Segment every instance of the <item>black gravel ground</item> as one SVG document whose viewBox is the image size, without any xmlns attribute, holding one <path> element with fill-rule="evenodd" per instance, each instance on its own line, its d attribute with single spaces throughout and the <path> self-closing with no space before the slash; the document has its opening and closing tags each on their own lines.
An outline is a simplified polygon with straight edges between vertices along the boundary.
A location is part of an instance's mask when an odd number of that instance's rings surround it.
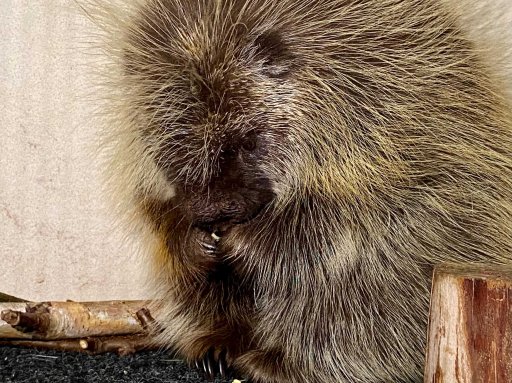
<svg viewBox="0 0 512 383">
<path fill-rule="evenodd" d="M 7 347 L 0 347 L 0 383 L 22 382 L 33 383 L 77 383 L 100 382 L 104 383 L 123 382 L 143 383 L 147 382 L 156 383 L 164 382 L 169 383 L 185 382 L 196 383 L 208 383 L 202 376 L 199 371 L 190 368 L 183 362 L 164 352 L 146 352 L 138 353 L 132 356 L 122 357 L 112 354 L 93 356 L 83 354 Z M 215 383 L 230 383 L 234 379 L 224 380 L 215 379 Z"/>
</svg>

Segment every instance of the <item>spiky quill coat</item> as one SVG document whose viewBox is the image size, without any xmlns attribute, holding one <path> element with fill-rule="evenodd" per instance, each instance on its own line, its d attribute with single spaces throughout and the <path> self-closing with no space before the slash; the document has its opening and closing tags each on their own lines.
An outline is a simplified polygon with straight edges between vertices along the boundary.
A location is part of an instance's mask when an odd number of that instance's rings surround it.
<svg viewBox="0 0 512 383">
<path fill-rule="evenodd" d="M 512 256 L 512 111 L 494 67 L 464 29 L 456 9 L 439 0 L 141 0 L 108 5 L 93 4 L 95 18 L 105 28 L 110 65 L 105 66 L 109 122 L 105 141 L 109 158 L 110 186 L 124 218 L 145 239 L 158 298 L 162 299 L 158 321 L 163 327 L 160 338 L 190 361 L 203 358 L 212 348 L 216 359 L 224 355 L 230 364 L 259 383 L 311 382 L 372 383 L 421 382 L 432 265 L 441 262 L 510 263 Z"/>
</svg>

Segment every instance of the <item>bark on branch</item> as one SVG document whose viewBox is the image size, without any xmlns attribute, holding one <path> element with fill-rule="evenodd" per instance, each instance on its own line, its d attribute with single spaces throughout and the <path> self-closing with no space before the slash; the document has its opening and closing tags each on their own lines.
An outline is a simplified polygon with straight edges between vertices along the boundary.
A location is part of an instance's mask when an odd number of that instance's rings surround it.
<svg viewBox="0 0 512 383">
<path fill-rule="evenodd" d="M 105 336 L 135 334 L 146 332 L 136 313 L 147 305 L 148 301 L 117 301 L 95 302 L 69 302 L 17 303 L 0 303 L 0 338 L 20 339 L 27 338 L 43 340 L 57 340 L 75 338 L 82 338 L 94 336 Z"/>
<path fill-rule="evenodd" d="M 123 356 L 132 354 L 142 350 L 152 350 L 160 348 L 145 334 L 104 337 L 91 337 L 80 339 L 48 340 L 0 340 L 0 346 L 8 346 L 33 348 L 86 353 L 91 355 L 95 355 L 105 353 L 116 353 Z"/>
<path fill-rule="evenodd" d="M 155 321 L 147 307 L 148 301 L 69 302 L 45 302 L 41 303 L 27 302 L 0 302 L 0 346 L 14 346 L 82 352 L 90 354 L 114 352 L 124 356 L 145 349 L 155 349 L 159 346 L 154 342 L 150 335 L 151 330 L 156 326 Z"/>
<path fill-rule="evenodd" d="M 1 293 L 0 294 L 0 302 L 28 302 L 28 301 L 21 298 L 12 296 L 7 294 Z"/>
</svg>

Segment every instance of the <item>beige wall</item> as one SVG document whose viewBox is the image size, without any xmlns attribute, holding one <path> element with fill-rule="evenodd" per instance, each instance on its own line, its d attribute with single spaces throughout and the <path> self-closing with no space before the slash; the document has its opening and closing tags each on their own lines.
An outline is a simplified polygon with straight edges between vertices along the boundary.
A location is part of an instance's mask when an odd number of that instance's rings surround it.
<svg viewBox="0 0 512 383">
<path fill-rule="evenodd" d="M 85 63 L 90 56 L 84 46 L 92 26 L 72 8 L 72 0 L 0 0 L 0 233 L 0 291 L 36 300 L 51 299 L 93 300 L 115 298 L 144 298 L 141 269 L 131 246 L 125 244 L 109 219 L 109 212 L 100 194 L 98 166 L 93 163 L 97 127 L 91 123 L 93 104 L 84 101 L 91 84 Z"/>
<path fill-rule="evenodd" d="M 141 262 L 137 260 L 133 246 L 128 245 L 111 223 L 109 211 L 99 192 L 101 187 L 97 167 L 94 163 L 94 143 L 98 130 L 91 119 L 94 105 L 83 101 L 91 86 L 85 63 L 89 58 L 84 47 L 93 27 L 73 8 L 74 0 L 0 0 L 0 258 L 0 291 L 35 300 L 54 299 L 92 300 L 118 298 L 128 299 L 145 297 Z M 494 12 L 512 14 L 512 0 L 479 0 L 480 3 L 493 5 Z M 512 42 L 512 26 L 508 38 Z"/>
</svg>

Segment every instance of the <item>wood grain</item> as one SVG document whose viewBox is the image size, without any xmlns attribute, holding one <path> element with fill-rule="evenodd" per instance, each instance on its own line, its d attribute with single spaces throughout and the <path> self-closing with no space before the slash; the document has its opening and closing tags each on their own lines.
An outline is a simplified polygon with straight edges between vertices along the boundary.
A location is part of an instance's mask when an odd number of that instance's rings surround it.
<svg viewBox="0 0 512 383">
<path fill-rule="evenodd" d="M 473 265 L 463 266 L 444 265 L 437 268 L 434 273 L 429 325 L 427 357 L 424 382 L 430 383 L 512 383 L 512 268 L 508 266 L 498 266 L 494 267 Z"/>
</svg>

